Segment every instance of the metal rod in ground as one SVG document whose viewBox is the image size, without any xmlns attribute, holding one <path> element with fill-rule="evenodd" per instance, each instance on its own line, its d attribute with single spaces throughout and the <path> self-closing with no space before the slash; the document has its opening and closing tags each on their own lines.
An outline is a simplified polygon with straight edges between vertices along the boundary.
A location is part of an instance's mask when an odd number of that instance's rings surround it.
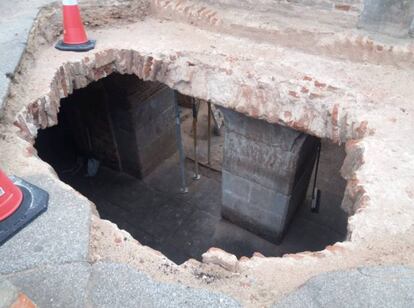
<svg viewBox="0 0 414 308">
<path fill-rule="evenodd" d="M 316 162 L 314 178 L 312 193 L 311 211 L 316 213 L 319 211 L 320 199 L 320 191 L 321 190 L 317 189 L 316 183 L 317 185 L 317 177 L 319 166 L 320 157 L 321 149 L 321 143 L 320 141 L 317 147 Z"/>
<path fill-rule="evenodd" d="M 181 131 L 180 109 L 178 105 L 178 101 L 176 91 L 174 91 L 174 100 L 176 119 L 176 138 L 177 146 L 179 153 L 180 177 L 181 175 L 181 192 L 183 193 L 187 193 L 188 191 L 188 187 L 187 189 L 185 174 L 186 176 L 185 169 L 185 159 L 182 140 Z"/>
<path fill-rule="evenodd" d="M 208 106 L 208 121 L 207 125 L 208 135 L 207 154 L 207 163 L 210 168 L 211 166 L 211 102 L 209 101 L 207 102 Z"/>
<path fill-rule="evenodd" d="M 192 101 L 193 121 L 193 141 L 194 149 L 194 174 L 193 178 L 196 180 L 200 179 L 199 168 L 198 164 L 197 145 L 197 120 L 198 112 L 195 99 L 193 97 Z"/>
</svg>

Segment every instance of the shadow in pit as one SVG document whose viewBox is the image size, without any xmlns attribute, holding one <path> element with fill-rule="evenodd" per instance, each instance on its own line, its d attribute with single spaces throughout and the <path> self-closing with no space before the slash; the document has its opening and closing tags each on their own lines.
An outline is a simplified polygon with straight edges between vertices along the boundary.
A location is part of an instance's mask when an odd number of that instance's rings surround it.
<svg viewBox="0 0 414 308">
<path fill-rule="evenodd" d="M 347 215 L 340 207 L 346 183 L 338 173 L 345 156 L 344 148 L 323 140 L 318 185 L 322 192 L 320 214 L 311 213 L 308 204 L 302 204 L 298 209 L 281 243 L 276 245 L 221 218 L 221 173 L 204 167 L 200 167 L 201 179 L 197 181 L 192 179 L 193 162 L 186 160 L 186 174 L 189 190 L 187 194 L 180 194 L 178 160 L 175 149 L 168 149 L 161 156 L 148 145 L 140 149 L 129 143 L 133 130 L 136 144 L 141 142 L 137 136 L 156 134 L 156 150 L 171 138 L 170 127 L 165 130 L 157 126 L 158 121 L 162 121 L 171 116 L 169 106 L 164 106 L 161 119 L 153 111 L 160 111 L 153 97 L 163 88 L 158 85 L 153 86 L 153 92 L 143 96 L 142 86 L 136 86 L 134 92 L 127 85 L 136 82 L 135 77 L 110 77 L 77 91 L 62 102 L 57 126 L 39 131 L 35 146 L 40 157 L 53 166 L 61 179 L 95 203 L 101 218 L 109 220 L 128 232 L 141 243 L 160 251 L 173 261 L 179 264 L 190 258 L 201 259 L 201 255 L 211 247 L 219 247 L 239 257 L 250 256 L 257 251 L 266 256 L 280 256 L 286 253 L 321 250 L 328 245 L 346 239 Z M 191 117 L 186 117 L 184 112 L 182 129 L 187 149 L 191 140 Z M 148 115 L 152 128 L 135 126 L 126 118 L 129 114 L 134 120 L 145 121 L 142 112 Z M 97 173 L 87 177 L 87 161 L 92 158 L 97 159 L 100 163 Z M 146 100 L 145 110 L 138 111 L 127 103 L 130 97 L 142 102 Z M 199 126 L 199 135 L 206 135 L 206 121 L 200 121 Z M 222 136 L 214 136 L 213 142 L 221 152 Z M 200 142 L 200 152 L 204 149 L 206 140 L 202 138 Z M 142 164 L 155 166 L 141 172 Z M 201 106 L 200 117 L 205 116 L 206 108 Z"/>
</svg>

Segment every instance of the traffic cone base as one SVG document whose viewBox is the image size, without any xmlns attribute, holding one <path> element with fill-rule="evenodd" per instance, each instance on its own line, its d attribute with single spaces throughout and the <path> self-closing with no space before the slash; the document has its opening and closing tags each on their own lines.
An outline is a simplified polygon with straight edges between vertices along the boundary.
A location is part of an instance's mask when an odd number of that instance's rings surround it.
<svg viewBox="0 0 414 308">
<path fill-rule="evenodd" d="M 63 32 L 63 40 L 59 41 L 55 46 L 58 50 L 65 51 L 71 51 L 82 52 L 90 50 L 95 47 L 95 40 L 88 40 L 88 38 L 82 22 L 80 11 L 77 0 L 62 0 Z"/>
<path fill-rule="evenodd" d="M 55 45 L 55 47 L 56 49 L 64 51 L 69 51 L 82 52 L 91 50 L 95 48 L 96 41 L 94 40 L 89 40 L 85 43 L 79 44 L 68 44 L 63 42 L 65 41 L 61 40 Z"/>
<path fill-rule="evenodd" d="M 10 179 L 22 193 L 23 197 L 21 202 L 17 209 L 8 217 L 0 221 L 0 246 L 18 232 L 42 213 L 46 211 L 48 206 L 49 194 L 45 191 L 17 177 L 10 177 Z"/>
</svg>

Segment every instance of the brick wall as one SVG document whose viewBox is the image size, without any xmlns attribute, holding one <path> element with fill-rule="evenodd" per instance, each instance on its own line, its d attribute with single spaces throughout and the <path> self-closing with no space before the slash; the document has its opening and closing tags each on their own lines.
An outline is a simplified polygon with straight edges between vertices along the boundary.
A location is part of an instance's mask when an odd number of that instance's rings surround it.
<svg viewBox="0 0 414 308">
<path fill-rule="evenodd" d="M 363 5 L 363 0 L 239 0 L 207 0 L 211 5 L 217 4 L 221 4 L 229 6 L 247 6 L 255 8 L 257 10 L 265 9 L 269 7 L 269 6 L 273 7 L 289 5 L 291 4 L 304 6 L 317 9 L 329 10 L 333 10 L 345 12 L 361 12 Z"/>
</svg>

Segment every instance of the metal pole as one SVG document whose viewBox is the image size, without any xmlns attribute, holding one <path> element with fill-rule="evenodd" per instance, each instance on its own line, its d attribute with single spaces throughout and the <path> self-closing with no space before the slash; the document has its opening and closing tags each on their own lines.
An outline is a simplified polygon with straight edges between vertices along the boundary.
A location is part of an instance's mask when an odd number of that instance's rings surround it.
<svg viewBox="0 0 414 308">
<path fill-rule="evenodd" d="M 174 100 L 176 119 L 176 138 L 177 146 L 179 153 L 180 174 L 181 176 L 181 192 L 183 193 L 187 193 L 188 189 L 186 184 L 185 171 L 185 159 L 182 141 L 181 130 L 180 109 L 178 105 L 178 103 L 176 91 L 174 91 Z"/>
<path fill-rule="evenodd" d="M 315 213 L 319 213 L 320 199 L 320 194 L 321 194 L 320 190 L 316 188 L 317 181 L 317 177 L 319 166 L 320 157 L 321 149 L 321 143 L 319 140 L 319 143 L 317 147 L 317 152 L 316 161 L 315 172 L 314 177 L 312 194 L 311 211 Z"/>
<path fill-rule="evenodd" d="M 193 98 L 192 97 L 192 101 L 193 121 L 193 133 L 194 157 L 194 174 L 193 178 L 196 180 L 199 180 L 200 178 L 199 170 L 198 166 L 197 147 L 197 120 L 198 112 L 195 99 Z"/>
<path fill-rule="evenodd" d="M 207 102 L 208 106 L 208 128 L 207 126 L 208 132 L 208 151 L 207 155 L 208 161 L 208 166 L 211 167 L 211 102 L 209 101 Z"/>
</svg>

